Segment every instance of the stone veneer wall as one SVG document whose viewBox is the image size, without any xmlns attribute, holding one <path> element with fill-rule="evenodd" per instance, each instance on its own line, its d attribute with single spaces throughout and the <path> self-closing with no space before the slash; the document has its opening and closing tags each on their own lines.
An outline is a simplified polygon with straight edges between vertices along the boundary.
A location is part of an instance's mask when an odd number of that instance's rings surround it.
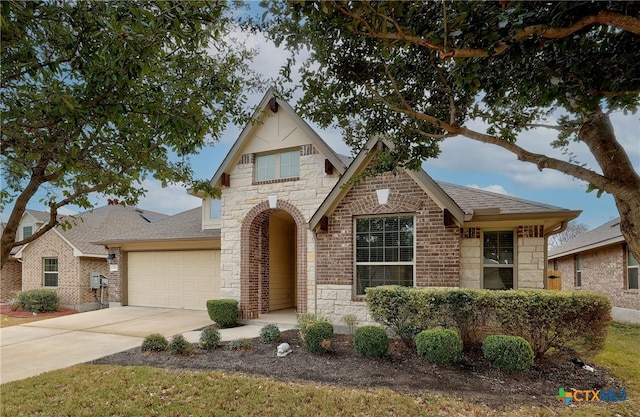
<svg viewBox="0 0 640 417">
<path fill-rule="evenodd" d="M 246 217 L 253 208 L 261 204 L 267 209 L 269 196 L 274 195 L 278 196 L 278 207 L 285 207 L 287 203 L 294 207 L 304 222 L 298 225 L 298 234 L 303 233 L 307 252 L 299 254 L 298 259 L 302 265 L 298 265 L 298 269 L 303 268 L 306 272 L 306 286 L 298 289 L 298 294 L 304 292 L 308 301 L 307 306 L 309 310 L 313 309 L 312 303 L 315 298 L 315 244 L 313 232 L 308 231 L 308 221 L 339 179 L 339 173 L 335 169 L 333 174 L 327 175 L 324 171 L 324 157 L 311 145 L 301 146 L 300 167 L 299 179 L 265 183 L 254 183 L 254 159 L 252 154 L 244 155 L 230 173 L 230 187 L 222 187 L 221 240 L 221 297 L 241 300 L 241 253 L 243 246 L 241 229 Z M 296 213 L 289 213 L 295 219 Z"/>
<path fill-rule="evenodd" d="M 574 287 L 575 271 L 575 262 L 574 254 L 556 259 L 557 266 L 562 275 L 562 290 L 580 290 L 595 291 L 606 294 L 610 299 L 613 307 L 640 311 L 640 291 L 625 289 L 626 283 L 626 252 L 623 244 L 600 248 L 581 254 L 582 260 L 581 287 Z M 554 260 L 550 260 L 548 269 L 554 269 Z"/>
<path fill-rule="evenodd" d="M 15 298 L 17 293 L 22 289 L 22 263 L 14 259 L 9 259 L 2 268 L 0 272 L 0 302 L 6 303 Z"/>
<path fill-rule="evenodd" d="M 317 233 L 317 276 L 318 288 L 317 313 L 327 317 L 335 323 L 340 323 L 341 318 L 347 314 L 354 314 L 358 319 L 360 324 L 371 322 L 364 299 L 354 296 L 353 222 L 354 216 L 404 213 L 413 214 L 415 218 L 415 284 L 419 287 L 458 287 L 460 283 L 460 233 L 458 227 L 444 227 L 443 212 L 412 179 L 406 172 L 402 171 L 396 176 L 389 172 L 373 178 L 366 178 L 350 190 L 329 218 L 328 233 Z M 377 200 L 376 189 L 390 189 L 388 204 L 380 205 Z"/>
</svg>

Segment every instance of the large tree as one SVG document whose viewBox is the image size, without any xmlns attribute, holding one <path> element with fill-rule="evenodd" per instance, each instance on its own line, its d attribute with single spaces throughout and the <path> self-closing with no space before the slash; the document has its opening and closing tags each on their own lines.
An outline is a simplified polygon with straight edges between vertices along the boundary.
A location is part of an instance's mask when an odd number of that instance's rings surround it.
<svg viewBox="0 0 640 417">
<path fill-rule="evenodd" d="M 36 239 L 58 223 L 58 210 L 69 203 L 86 209 L 92 207 L 90 192 L 119 198 L 125 204 L 135 204 L 144 193 L 141 183 L 149 175 L 165 183 L 179 182 L 198 188 L 207 183 L 194 181 L 188 158 L 208 141 L 215 141 L 229 121 L 246 121 L 245 94 L 256 82 L 247 65 L 253 53 L 233 43 L 231 33 L 235 28 L 227 2 L 204 1 L 176 2 L 139 1 L 62 1 L 47 0 L 38 2 L 8 1 L 2 3 L 0 19 L 1 37 L 2 140 L 1 153 L 3 185 L 0 194 L 0 210 L 14 203 L 2 233 L 0 261 L 4 265 L 12 248 Z M 27 205 L 38 198 L 50 209 L 50 221 L 27 240 L 15 241 L 17 227 Z"/>
<path fill-rule="evenodd" d="M 621 230 L 635 257 L 640 256 L 640 179 L 625 150 L 617 140 L 610 119 L 611 111 L 636 112 L 640 95 L 640 2 L 599 2 L 423 1 L 417 2 L 361 1 L 286 2 L 270 1 L 265 27 L 272 39 L 295 52 L 304 47 L 311 51 L 308 65 L 302 65 L 303 98 L 299 103 L 301 112 L 322 126 L 336 125 L 342 128 L 348 141 L 357 148 L 373 135 L 384 134 L 395 141 L 395 148 L 377 169 L 383 170 L 401 166 L 416 169 L 426 158 L 437 157 L 442 140 L 459 135 L 509 150 L 520 160 L 535 164 L 540 170 L 553 169 L 582 180 L 599 193 L 606 192 L 613 196 L 621 217 Z M 558 137 L 548 146 L 567 150 L 567 159 L 531 152 L 519 145 L 517 138 L 522 131 L 544 127 L 558 130 Z M 590 167 L 575 159 L 570 151 L 575 141 L 587 144 L 598 166 Z M 468 122 L 475 119 L 484 121 L 488 127 L 485 131 L 473 130 Z"/>
</svg>

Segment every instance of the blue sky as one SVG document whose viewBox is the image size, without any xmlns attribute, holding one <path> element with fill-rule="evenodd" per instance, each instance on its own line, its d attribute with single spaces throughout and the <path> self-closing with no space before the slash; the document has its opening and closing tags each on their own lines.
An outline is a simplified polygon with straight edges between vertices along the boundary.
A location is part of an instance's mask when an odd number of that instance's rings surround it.
<svg viewBox="0 0 640 417">
<path fill-rule="evenodd" d="M 430 176 L 437 180 L 499 192 L 525 199 L 558 206 L 569 209 L 584 211 L 577 220 L 592 229 L 618 216 L 613 198 L 607 193 L 596 199 L 596 193 L 586 193 L 586 184 L 572 177 L 550 170 L 539 171 L 533 164 L 518 161 L 515 155 L 500 148 L 461 137 L 448 138 L 442 145 L 442 152 L 439 158 L 426 161 L 423 167 Z M 138 205 L 144 209 L 173 214 L 199 206 L 200 200 L 186 194 L 185 187 L 171 186 L 163 189 L 157 181 L 148 180 L 143 184 L 149 191 Z M 212 176 L 238 136 L 242 127 L 232 126 L 225 131 L 221 141 L 213 146 L 204 147 L 198 155 L 190 157 L 197 178 L 206 179 Z M 258 35 L 249 35 L 238 32 L 236 36 L 249 46 L 257 49 L 259 53 L 254 61 L 254 67 L 260 70 L 266 78 L 275 78 L 281 65 L 286 61 L 287 53 Z M 640 116 L 615 113 L 611 116 L 617 138 L 626 150 L 636 169 L 640 173 Z M 563 156 L 559 150 L 552 150 L 548 144 L 555 137 L 552 130 L 536 129 L 519 136 L 518 143 L 528 150 L 558 157 Z M 322 130 L 310 123 L 329 145 L 337 152 L 350 155 L 352 151 L 343 143 L 339 130 Z M 595 166 L 593 158 L 584 144 L 574 144 L 571 149 L 581 163 L 586 163 L 590 168 Z M 265 85 L 263 92 L 252 96 L 248 102 L 251 106 L 257 105 L 270 85 Z M 91 201 L 98 206 L 106 204 L 106 197 L 94 196 Z M 46 210 L 35 201 L 28 208 L 39 210 Z M 473 121 L 470 126 L 479 130 L 484 126 Z M 8 213 L 3 213 L 2 220 L 7 221 Z M 300 97 L 302 91 L 298 91 L 296 97 Z M 75 207 L 68 207 L 72 213 Z"/>
</svg>

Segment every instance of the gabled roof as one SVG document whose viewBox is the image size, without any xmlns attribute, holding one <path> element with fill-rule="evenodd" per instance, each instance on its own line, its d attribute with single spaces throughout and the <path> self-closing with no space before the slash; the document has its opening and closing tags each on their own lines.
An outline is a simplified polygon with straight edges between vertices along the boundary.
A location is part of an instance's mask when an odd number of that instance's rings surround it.
<svg viewBox="0 0 640 417">
<path fill-rule="evenodd" d="M 107 245 L 125 243 L 133 243 L 153 241 L 201 240 L 220 239 L 220 229 L 202 229 L 202 207 L 197 207 L 137 228 L 121 233 L 116 236 L 94 242 L 101 245 Z"/>
<path fill-rule="evenodd" d="M 274 89 L 270 88 L 265 95 L 258 106 L 252 118 L 254 120 L 259 120 L 261 116 L 264 112 L 270 111 L 270 104 L 274 99 L 277 104 L 279 111 L 285 111 L 287 114 L 310 139 L 317 148 L 331 163 L 341 175 L 345 172 L 347 165 L 339 155 L 335 153 L 319 135 L 305 122 L 287 102 L 277 97 Z M 217 186 L 221 178 L 223 173 L 227 172 L 238 160 L 241 156 L 240 152 L 253 133 L 259 126 L 258 122 L 248 123 L 244 128 L 218 169 L 212 178 L 210 182 L 213 187 Z"/>
<path fill-rule="evenodd" d="M 418 171 L 405 171 L 441 209 L 449 211 L 459 226 L 473 222 L 491 222 L 507 220 L 549 219 L 545 224 L 545 228 L 555 229 L 560 223 L 566 223 L 579 215 L 582 211 L 574 211 L 563 208 L 469 187 L 435 181 L 422 169 Z M 323 216 L 330 215 L 352 186 L 349 181 L 354 176 L 362 172 L 375 155 L 381 146 L 392 147 L 390 143 L 383 139 L 372 138 L 354 160 L 340 180 L 332 190 L 308 223 L 311 230 L 315 229 Z"/>
<path fill-rule="evenodd" d="M 385 146 L 389 149 L 392 145 L 388 142 L 378 138 L 371 138 L 348 167 L 345 173 L 331 191 L 316 212 L 312 217 L 309 223 L 310 229 L 315 229 L 322 217 L 330 215 L 344 197 L 353 186 L 349 181 L 355 176 L 362 172 L 377 153 L 381 146 Z M 460 224 L 464 221 L 465 213 L 447 193 L 429 176 L 422 170 L 417 172 L 406 170 L 407 174 L 412 177 L 425 192 L 437 205 L 443 209 L 447 209 Z"/>
<path fill-rule="evenodd" d="M 92 243 L 110 236 L 115 236 L 149 223 L 153 220 L 167 217 L 167 215 L 137 208 L 118 205 L 107 205 L 72 216 L 65 216 L 62 220 L 70 223 L 73 227 L 64 230 L 60 227 L 52 228 L 53 232 L 58 234 L 67 244 L 73 248 L 74 256 L 85 256 L 106 257 L 107 252 L 103 245 Z M 21 252 L 30 244 L 25 244 L 15 256 L 21 258 Z"/>
<path fill-rule="evenodd" d="M 549 250 L 548 259 L 552 259 L 570 255 L 622 242 L 625 242 L 620 229 L 620 218 L 618 217 L 590 231 L 581 234 L 561 245 Z"/>
<path fill-rule="evenodd" d="M 28 214 L 32 216 L 39 222 L 48 222 L 50 217 L 50 213 L 48 212 L 29 209 L 27 209 L 26 211 L 25 209 L 25 214 Z"/>
</svg>

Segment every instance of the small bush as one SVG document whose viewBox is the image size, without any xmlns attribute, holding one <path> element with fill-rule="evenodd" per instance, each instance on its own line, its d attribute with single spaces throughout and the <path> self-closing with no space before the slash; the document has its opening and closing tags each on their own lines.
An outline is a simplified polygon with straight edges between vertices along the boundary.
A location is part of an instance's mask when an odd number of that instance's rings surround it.
<svg viewBox="0 0 640 417">
<path fill-rule="evenodd" d="M 24 311 L 34 312 L 38 313 L 43 312 L 54 312 L 58 310 L 59 306 L 59 298 L 57 293 L 51 290 L 37 289 L 24 291 L 18 295 L 18 306 Z"/>
<path fill-rule="evenodd" d="M 440 365 L 453 364 L 458 362 L 462 358 L 463 344 L 462 339 L 456 331 L 449 329 L 436 329 L 432 330 L 427 330 L 420 332 L 417 336 L 415 341 L 418 355 L 425 359 L 431 363 Z"/>
<path fill-rule="evenodd" d="M 166 351 L 169 346 L 169 342 L 165 337 L 160 334 L 152 334 L 146 337 L 143 342 L 141 348 L 142 352 L 152 351 L 159 352 Z"/>
<path fill-rule="evenodd" d="M 495 367 L 504 371 L 521 371 L 530 368 L 534 363 L 534 353 L 531 346 L 523 337 L 503 335 L 491 335 L 486 338 L 482 346 L 483 356 Z"/>
<path fill-rule="evenodd" d="M 239 340 L 234 340 L 229 343 L 228 348 L 231 350 L 238 350 L 249 349 L 253 346 L 252 345 L 251 341 L 247 339 L 237 339 Z"/>
<path fill-rule="evenodd" d="M 281 332 L 276 324 L 266 324 L 260 331 L 259 338 L 262 343 L 272 343 L 280 341 L 281 337 Z"/>
<path fill-rule="evenodd" d="M 178 334 L 173 336 L 169 344 L 168 349 L 172 354 L 183 354 L 191 352 L 192 348 L 191 344 L 190 344 L 182 334 Z"/>
<path fill-rule="evenodd" d="M 218 347 L 221 340 L 221 336 L 219 331 L 215 328 L 209 327 L 203 330 L 199 339 L 201 348 L 207 350 L 212 350 Z"/>
<path fill-rule="evenodd" d="M 232 327 L 237 324 L 238 316 L 238 304 L 237 300 L 229 299 L 222 299 L 218 300 L 207 300 L 207 310 L 210 318 L 220 326 L 224 328 L 228 327 Z"/>
<path fill-rule="evenodd" d="M 349 330 L 349 334 L 353 335 L 354 333 L 355 326 L 358 320 L 356 315 L 351 314 L 343 316 L 341 320 L 346 324 L 347 324 Z"/>
<path fill-rule="evenodd" d="M 387 354 L 389 347 L 389 339 L 385 329 L 378 326 L 369 325 L 360 327 L 355 330 L 353 341 L 356 352 L 364 356 L 371 357 L 382 357 Z"/>
<path fill-rule="evenodd" d="M 331 344 L 331 340 L 334 332 L 332 324 L 324 320 L 318 320 L 310 323 L 306 326 L 304 335 L 301 330 L 301 336 L 304 346 L 309 352 L 319 354 L 317 353 L 322 353 L 328 350 Z"/>
</svg>

